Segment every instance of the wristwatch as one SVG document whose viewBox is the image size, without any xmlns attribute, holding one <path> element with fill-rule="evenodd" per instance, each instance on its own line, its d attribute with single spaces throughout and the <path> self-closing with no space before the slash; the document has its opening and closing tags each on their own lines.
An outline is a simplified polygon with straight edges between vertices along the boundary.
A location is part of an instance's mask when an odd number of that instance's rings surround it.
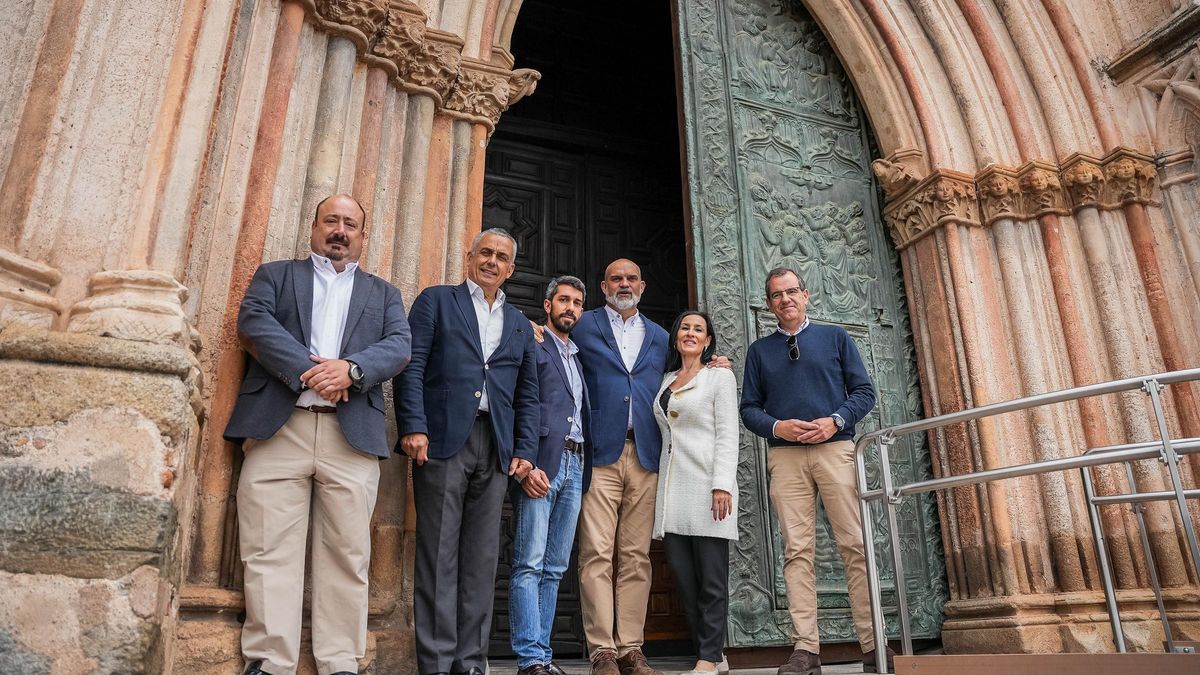
<svg viewBox="0 0 1200 675">
<path fill-rule="evenodd" d="M 844 419 L 841 415 L 837 413 L 833 413 L 831 416 L 836 426 L 839 431 L 843 430 L 846 424 Z"/>
<path fill-rule="evenodd" d="M 362 383 L 364 378 L 364 374 L 360 366 L 352 361 L 348 361 L 349 365 L 349 376 L 352 382 L 352 385 L 356 388 L 361 388 Z"/>
</svg>

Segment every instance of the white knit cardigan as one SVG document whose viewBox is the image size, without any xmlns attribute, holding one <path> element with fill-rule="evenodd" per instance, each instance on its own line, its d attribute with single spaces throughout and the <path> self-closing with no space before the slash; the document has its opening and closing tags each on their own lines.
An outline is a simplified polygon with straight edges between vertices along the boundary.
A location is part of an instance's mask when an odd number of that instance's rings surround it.
<svg viewBox="0 0 1200 675">
<path fill-rule="evenodd" d="M 738 491 L 736 477 L 739 448 L 739 419 L 736 377 L 729 368 L 703 368 L 690 382 L 671 395 L 666 415 L 658 402 L 663 392 L 676 377 L 677 371 L 665 374 L 652 406 L 662 436 L 662 444 L 653 537 L 660 540 L 665 533 L 737 540 Z M 713 489 L 724 490 L 732 494 L 733 512 L 722 521 L 714 520 L 711 509 Z"/>
</svg>

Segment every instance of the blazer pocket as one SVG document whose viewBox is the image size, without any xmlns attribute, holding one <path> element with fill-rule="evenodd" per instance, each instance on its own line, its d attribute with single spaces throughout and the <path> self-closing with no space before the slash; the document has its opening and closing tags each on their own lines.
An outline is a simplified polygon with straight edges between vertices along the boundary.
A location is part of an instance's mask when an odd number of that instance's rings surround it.
<svg viewBox="0 0 1200 675">
<path fill-rule="evenodd" d="M 368 401 L 370 405 L 381 413 L 385 413 L 385 405 L 384 396 L 381 388 L 377 387 L 369 390 L 367 394 Z"/>
<path fill-rule="evenodd" d="M 250 394 L 260 391 L 266 386 L 268 379 L 264 377 L 250 377 L 243 381 L 239 389 L 239 395 Z"/>
</svg>

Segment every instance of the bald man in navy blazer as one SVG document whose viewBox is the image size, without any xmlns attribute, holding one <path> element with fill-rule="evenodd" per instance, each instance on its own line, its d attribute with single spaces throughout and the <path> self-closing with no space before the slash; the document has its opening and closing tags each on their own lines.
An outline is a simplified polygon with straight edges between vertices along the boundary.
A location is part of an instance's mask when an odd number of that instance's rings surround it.
<svg viewBox="0 0 1200 675">
<path fill-rule="evenodd" d="M 396 412 L 401 436 L 398 449 L 414 460 L 413 481 L 417 521 L 414 587 L 414 609 L 417 667 L 420 675 L 482 675 L 485 668 L 499 549 L 500 516 L 509 476 L 524 480 L 538 451 L 539 389 L 531 325 L 519 310 L 506 302 L 501 286 L 515 270 L 516 241 L 502 229 L 484 230 L 472 244 L 467 263 L 467 280 L 456 286 L 436 286 L 424 289 L 409 312 L 413 335 L 412 363 L 394 382 Z"/>
</svg>

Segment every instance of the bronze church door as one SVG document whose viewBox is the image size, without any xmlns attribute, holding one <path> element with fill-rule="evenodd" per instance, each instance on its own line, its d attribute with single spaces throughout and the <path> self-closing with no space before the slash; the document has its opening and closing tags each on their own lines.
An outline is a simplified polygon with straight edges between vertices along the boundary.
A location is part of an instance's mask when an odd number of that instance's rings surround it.
<svg viewBox="0 0 1200 675">
<path fill-rule="evenodd" d="M 878 191 L 870 171 L 871 140 L 854 92 L 824 36 L 798 0 L 677 0 L 691 230 L 698 300 L 710 311 L 735 363 L 740 368 L 748 343 L 774 329 L 774 317 L 765 309 L 762 289 L 767 269 L 784 264 L 800 270 L 812 292 L 808 313 L 813 320 L 841 325 L 853 336 L 879 392 L 879 403 L 859 432 L 918 418 L 922 407 L 900 265 L 880 218 Z M 744 430 L 738 472 L 741 499 L 739 517 L 740 539 L 731 550 L 729 638 L 731 646 L 787 644 L 790 630 L 782 572 L 781 538 L 768 504 L 764 443 Z M 935 501 L 931 498 L 903 502 L 900 527 L 914 631 L 918 637 L 938 637 L 947 593 Z M 854 641 L 841 561 L 823 515 L 819 525 L 816 560 L 821 640 L 831 642 Z M 896 470 L 906 481 L 930 476 L 928 448 L 920 439 L 897 446 Z M 884 561 L 884 603 L 891 603 L 895 581 Z M 876 524 L 882 542 L 883 519 Z"/>
</svg>

